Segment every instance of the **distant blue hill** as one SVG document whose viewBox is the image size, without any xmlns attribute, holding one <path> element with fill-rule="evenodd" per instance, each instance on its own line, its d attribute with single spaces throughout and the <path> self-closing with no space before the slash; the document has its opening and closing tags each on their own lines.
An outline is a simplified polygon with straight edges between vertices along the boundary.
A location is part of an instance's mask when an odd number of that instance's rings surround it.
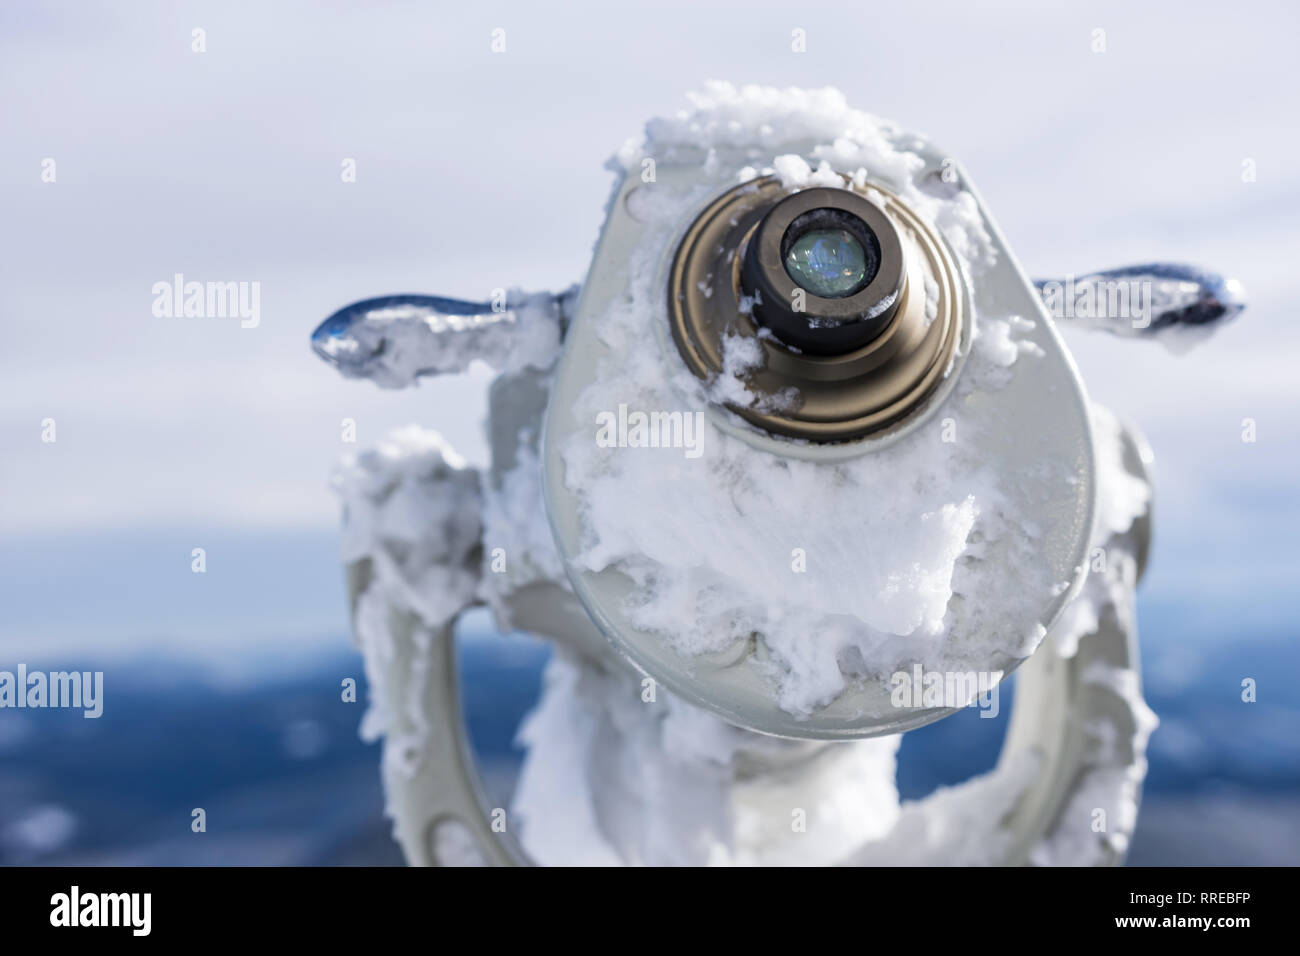
<svg viewBox="0 0 1300 956">
<path fill-rule="evenodd" d="M 0 863 L 380 864 L 401 862 L 381 812 L 377 747 L 362 744 L 356 732 L 363 705 L 340 701 L 340 680 L 356 677 L 365 693 L 359 657 L 340 638 L 334 651 L 312 655 L 293 667 L 283 660 L 263 680 L 214 683 L 203 666 L 184 659 L 122 657 L 107 665 L 105 715 L 94 721 L 69 711 L 0 711 Z M 1143 815 L 1131 863 L 1293 863 L 1300 817 L 1300 693 L 1283 675 L 1297 672 L 1294 644 L 1280 639 L 1200 648 L 1191 659 L 1168 641 L 1148 647 L 1148 699 L 1165 724 L 1153 739 Z M 536 698 L 548 647 L 531 639 L 478 632 L 461 639 L 461 661 L 467 722 L 496 799 L 505 800 L 522 754 L 514 745 L 515 729 Z M 1001 717 L 987 721 L 971 710 L 907 735 L 900 751 L 899 786 L 904 798 L 915 798 L 989 768 L 995 763 L 1011 702 L 1004 694 Z M 1240 703 L 1240 676 L 1258 677 L 1260 703 Z M 191 809 L 207 811 L 207 833 L 190 832 Z"/>
</svg>

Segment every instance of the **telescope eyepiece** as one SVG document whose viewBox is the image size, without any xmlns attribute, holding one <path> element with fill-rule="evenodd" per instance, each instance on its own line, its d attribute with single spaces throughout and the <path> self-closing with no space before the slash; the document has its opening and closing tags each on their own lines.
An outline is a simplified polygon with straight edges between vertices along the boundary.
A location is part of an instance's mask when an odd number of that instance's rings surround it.
<svg viewBox="0 0 1300 956">
<path fill-rule="evenodd" d="M 784 343 L 806 354 L 841 355 L 857 350 L 875 339 L 897 314 L 906 272 L 901 243 L 894 225 L 884 213 L 866 199 L 849 190 L 817 187 L 794 193 L 772 206 L 749 237 L 740 274 L 743 291 L 754 301 L 752 317 Z"/>
</svg>

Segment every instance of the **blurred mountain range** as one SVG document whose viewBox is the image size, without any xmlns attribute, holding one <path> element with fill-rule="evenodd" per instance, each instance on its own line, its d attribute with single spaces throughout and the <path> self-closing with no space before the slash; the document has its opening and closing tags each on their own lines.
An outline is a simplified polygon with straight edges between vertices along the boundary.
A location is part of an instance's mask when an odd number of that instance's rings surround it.
<svg viewBox="0 0 1300 956">
<path fill-rule="evenodd" d="M 363 704 L 341 701 L 341 680 L 354 676 L 365 700 L 360 661 L 340 637 L 336 650 L 308 656 L 293 668 L 282 661 L 259 679 L 214 680 L 209 668 L 192 660 L 144 655 L 106 664 L 104 716 L 88 721 L 77 711 L 0 712 L 0 862 L 12 864 L 382 865 L 402 862 L 383 815 L 376 746 L 362 744 L 356 731 Z M 1300 697 L 1292 685 L 1272 678 L 1296 669 L 1294 642 L 1280 638 L 1196 652 L 1169 641 L 1147 642 L 1147 698 L 1163 722 L 1152 739 L 1143 810 L 1129 861 L 1133 864 L 1294 864 L 1300 835 Z M 489 790 L 499 804 L 506 804 L 522 756 L 513 739 L 518 722 L 535 701 L 547 645 L 522 635 L 497 635 L 475 618 L 459 637 L 466 718 Z M 915 798 L 989 768 L 995 761 L 1010 708 L 1005 698 L 1000 718 L 986 721 L 971 710 L 907 735 L 900 751 L 898 781 L 903 798 Z M 1258 674 L 1260 703 L 1240 703 L 1238 674 Z M 191 810 L 206 810 L 207 832 L 190 832 Z M 58 667 L 56 660 L 28 666 Z"/>
</svg>

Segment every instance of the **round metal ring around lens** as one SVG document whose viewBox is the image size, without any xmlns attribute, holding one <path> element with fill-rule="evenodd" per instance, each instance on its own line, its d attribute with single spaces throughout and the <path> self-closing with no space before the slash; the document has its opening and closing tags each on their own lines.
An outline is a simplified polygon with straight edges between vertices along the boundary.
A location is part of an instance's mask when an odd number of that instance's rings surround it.
<svg viewBox="0 0 1300 956">
<path fill-rule="evenodd" d="M 725 373 L 725 343 L 731 336 L 758 337 L 764 354 L 764 364 L 745 373 L 742 381 L 758 399 L 750 406 L 728 403 L 727 407 L 750 423 L 773 434 L 819 442 L 848 441 L 887 429 L 921 407 L 942 381 L 954 358 L 966 321 L 964 284 L 959 268 L 935 229 L 891 192 L 874 183 L 869 187 L 885 199 L 883 211 L 901 241 L 903 272 L 897 306 L 887 324 L 866 344 L 838 354 L 812 354 L 786 344 L 775 335 L 762 333 L 746 301 L 741 275 L 748 245 L 768 213 L 791 193 L 774 177 L 765 177 L 731 189 L 712 202 L 685 231 L 669 270 L 668 309 L 673 340 L 691 372 L 706 381 Z M 927 311 L 927 278 L 933 294 Z M 864 192 L 845 179 L 846 190 Z"/>
</svg>

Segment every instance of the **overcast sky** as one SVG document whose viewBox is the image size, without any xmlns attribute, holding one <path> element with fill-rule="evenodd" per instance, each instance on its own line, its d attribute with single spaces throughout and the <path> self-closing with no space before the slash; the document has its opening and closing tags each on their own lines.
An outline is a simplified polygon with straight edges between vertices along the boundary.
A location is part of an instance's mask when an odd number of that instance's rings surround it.
<svg viewBox="0 0 1300 956">
<path fill-rule="evenodd" d="M 307 335 L 320 319 L 346 302 L 384 292 L 423 291 L 483 299 L 493 287 L 558 288 L 583 276 L 611 182 L 603 161 L 653 115 L 675 111 L 704 79 L 842 88 L 853 104 L 925 132 L 962 160 L 1022 262 L 1032 274 L 1076 273 L 1144 259 L 1189 260 L 1242 278 L 1252 308 L 1207 346 L 1179 359 L 1150 344 L 1067 332 L 1090 392 L 1145 430 L 1157 453 L 1158 549 L 1150 586 L 1157 599 L 1259 607 L 1294 586 L 1296 561 L 1300 250 L 1300 72 L 1294 47 L 1300 24 L 1294 4 L 800 4 L 582 3 L 548 14 L 539 3 L 43 3 L 0 5 L 0 531 L 17 568 L 23 542 L 218 529 L 267 536 L 327 532 L 338 516 L 326 484 L 344 416 L 357 419 L 362 444 L 409 420 L 438 428 L 472 460 L 484 460 L 482 377 L 434 382 L 401 394 L 341 380 L 309 353 Z M 192 279 L 261 282 L 261 323 L 154 317 L 152 285 L 178 272 Z M 1240 442 L 1241 420 L 1256 419 L 1258 443 Z M 791 52 L 792 29 L 806 30 L 807 53 Z M 340 181 L 343 159 L 356 159 L 357 182 Z M 495 27 L 506 29 L 506 53 L 490 52 Z M 40 441 L 45 418 L 57 421 L 57 443 Z M 42 182 L 43 160 L 55 160 L 56 182 Z M 192 52 L 194 29 L 203 29 L 207 52 Z M 1105 30 L 1106 52 L 1093 53 L 1094 29 Z M 1253 160 L 1256 182 L 1242 182 L 1243 160 Z"/>
</svg>

